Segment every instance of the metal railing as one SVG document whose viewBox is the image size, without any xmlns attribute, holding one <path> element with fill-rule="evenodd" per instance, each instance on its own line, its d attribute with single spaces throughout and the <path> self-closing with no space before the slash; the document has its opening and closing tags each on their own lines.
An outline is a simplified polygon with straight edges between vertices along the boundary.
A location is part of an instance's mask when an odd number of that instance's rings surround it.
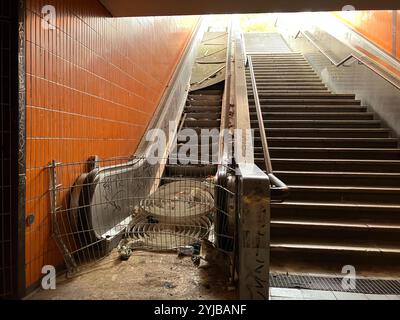
<svg viewBox="0 0 400 320">
<path fill-rule="evenodd" d="M 290 190 L 288 186 L 282 181 L 274 175 L 272 165 L 271 158 L 269 152 L 268 142 L 267 137 L 265 130 L 263 117 L 258 92 L 257 85 L 254 72 L 252 60 L 251 56 L 247 56 L 247 62 L 250 73 L 252 88 L 257 116 L 258 122 L 264 157 L 266 172 L 270 180 L 271 186 L 271 201 L 283 201 L 288 195 Z"/>
<path fill-rule="evenodd" d="M 229 165 L 231 162 L 230 155 L 226 144 L 230 142 L 225 140 L 224 130 L 228 127 L 229 121 L 229 114 L 231 103 L 230 104 L 231 98 L 232 58 L 231 42 L 232 36 L 232 20 L 231 18 L 227 28 L 227 40 L 225 74 L 224 92 L 223 96 L 221 112 L 220 137 L 219 138 L 219 163 L 224 165 L 219 166 L 215 177 L 216 179 L 216 183 L 223 187 L 216 194 L 216 207 L 222 212 L 228 212 L 228 200 L 223 190 L 228 188 L 230 176 L 229 171 Z M 229 223 L 224 215 L 217 215 L 215 228 L 220 234 L 228 232 Z M 217 248 L 229 251 L 234 251 L 235 241 L 228 241 L 223 237 L 216 237 L 216 244 Z"/>
<path fill-rule="evenodd" d="M 246 53 L 246 46 L 245 42 L 244 35 L 242 32 L 240 35 L 241 43 L 241 45 L 243 49 L 243 53 L 245 65 L 246 67 L 248 64 L 248 57 Z"/>
<path fill-rule="evenodd" d="M 371 62 L 367 61 L 368 57 L 360 57 L 353 53 L 351 53 L 340 61 L 335 61 L 327 51 L 314 40 L 312 36 L 305 31 L 299 30 L 295 37 L 296 40 L 301 33 L 312 45 L 313 45 L 336 67 L 342 66 L 350 60 L 354 59 L 374 72 L 386 81 L 390 83 L 399 90 L 400 88 L 400 80 L 394 77 L 394 75 L 392 80 L 386 72 L 374 66 Z"/>
</svg>

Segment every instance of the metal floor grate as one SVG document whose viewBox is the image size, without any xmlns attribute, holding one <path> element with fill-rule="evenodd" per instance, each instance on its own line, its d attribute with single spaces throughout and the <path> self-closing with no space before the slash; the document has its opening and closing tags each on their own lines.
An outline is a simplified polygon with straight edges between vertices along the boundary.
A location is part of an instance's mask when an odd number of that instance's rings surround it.
<svg viewBox="0 0 400 320">
<path fill-rule="evenodd" d="M 324 276 L 318 276 L 300 275 L 292 274 L 288 275 L 286 274 L 272 273 L 270 276 L 270 287 L 285 288 L 291 288 L 315 290 L 346 292 L 369 294 L 396 295 L 400 295 L 400 281 L 396 280 L 375 279 L 359 278 L 356 279 L 356 289 L 352 290 L 342 288 L 342 278 L 338 277 Z"/>
</svg>

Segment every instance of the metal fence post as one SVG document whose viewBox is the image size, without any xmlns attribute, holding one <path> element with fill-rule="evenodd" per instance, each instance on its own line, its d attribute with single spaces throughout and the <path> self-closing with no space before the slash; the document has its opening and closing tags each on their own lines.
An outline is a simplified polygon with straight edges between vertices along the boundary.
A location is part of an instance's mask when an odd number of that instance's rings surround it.
<svg viewBox="0 0 400 320">
<path fill-rule="evenodd" d="M 267 175 L 254 164 L 239 164 L 237 174 L 238 178 L 239 220 L 239 239 L 238 247 L 239 265 L 239 283 L 240 299 L 247 300 L 268 300 L 269 296 L 269 255 L 270 233 L 270 183 Z"/>
<path fill-rule="evenodd" d="M 58 221 L 58 212 L 61 208 L 57 206 L 57 194 L 62 184 L 58 184 L 57 175 L 57 168 L 60 164 L 53 160 L 48 166 L 50 171 L 49 176 L 49 184 L 50 206 L 52 222 L 52 234 L 59 249 L 63 252 L 64 258 L 67 257 L 69 258 L 65 260 L 68 272 L 70 272 L 77 269 L 77 265 L 74 258 L 70 253 L 67 247 L 62 238 L 62 233 Z"/>
</svg>

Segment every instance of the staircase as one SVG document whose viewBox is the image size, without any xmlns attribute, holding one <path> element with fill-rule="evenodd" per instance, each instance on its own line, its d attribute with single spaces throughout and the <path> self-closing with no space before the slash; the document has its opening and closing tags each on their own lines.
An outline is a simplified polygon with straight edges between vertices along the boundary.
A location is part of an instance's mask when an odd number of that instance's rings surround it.
<svg viewBox="0 0 400 320">
<path fill-rule="evenodd" d="M 271 265 L 305 265 L 311 268 L 332 268 L 339 273 L 343 265 L 352 265 L 359 269 L 368 270 L 379 265 L 396 269 L 400 260 L 400 152 L 397 139 L 391 136 L 390 130 L 384 128 L 379 120 L 351 94 L 337 94 L 330 92 L 303 56 L 299 53 L 275 53 L 252 55 L 253 64 L 274 173 L 291 188 L 290 197 L 282 203 L 272 203 L 271 240 Z M 263 151 L 259 133 L 257 117 L 252 94 L 250 73 L 247 69 L 247 83 L 249 96 L 251 124 L 255 131 L 255 162 L 264 169 Z"/>
<path fill-rule="evenodd" d="M 193 91 L 188 95 L 185 108 L 182 114 L 179 127 L 177 148 L 171 154 L 167 165 L 163 181 L 166 182 L 179 179 L 183 177 L 204 178 L 208 176 L 215 175 L 217 168 L 216 164 L 218 160 L 219 148 L 219 133 L 221 122 L 221 114 L 223 90 L 223 82 L 201 90 Z M 185 151 L 189 146 L 193 146 L 197 149 L 198 155 L 196 158 L 197 164 L 192 162 L 187 164 L 182 162 L 177 156 L 184 146 Z M 201 138 L 204 137 L 202 130 L 210 131 L 211 135 L 209 139 L 209 156 L 204 158 L 205 151 L 201 146 Z M 212 132 L 213 128 L 218 131 Z"/>
</svg>

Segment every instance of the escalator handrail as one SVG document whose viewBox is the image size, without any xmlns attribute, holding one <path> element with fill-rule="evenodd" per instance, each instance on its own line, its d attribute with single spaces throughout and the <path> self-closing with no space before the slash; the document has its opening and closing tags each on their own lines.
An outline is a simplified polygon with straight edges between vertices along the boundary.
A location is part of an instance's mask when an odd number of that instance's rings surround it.
<svg viewBox="0 0 400 320">
<path fill-rule="evenodd" d="M 295 37 L 296 40 L 301 33 L 311 44 L 312 44 L 332 63 L 335 67 L 339 67 L 345 64 L 348 60 L 354 59 L 371 70 L 398 89 L 400 89 L 400 81 L 395 81 L 391 79 L 382 71 L 375 67 L 370 63 L 366 61 L 361 57 L 358 56 L 353 53 L 351 53 L 347 56 L 338 62 L 329 55 L 324 48 L 323 48 L 310 36 L 305 31 L 299 30 Z"/>
<path fill-rule="evenodd" d="M 259 100 L 258 90 L 253 67 L 252 59 L 250 55 L 247 55 L 247 62 L 250 73 L 252 88 L 255 104 L 258 122 L 264 157 L 266 172 L 270 179 L 271 187 L 271 199 L 275 201 L 281 201 L 288 196 L 290 190 L 288 186 L 282 181 L 274 175 L 269 150 L 267 136 L 265 130 L 260 101 Z"/>
<path fill-rule="evenodd" d="M 232 18 L 231 18 L 227 28 L 227 39 L 226 62 L 225 73 L 224 94 L 222 103 L 221 114 L 220 139 L 219 137 L 219 164 L 225 165 L 231 162 L 231 159 L 229 159 L 229 154 L 227 151 L 224 130 L 228 128 L 228 119 L 230 106 L 231 96 L 231 89 L 232 67 Z"/>
</svg>

